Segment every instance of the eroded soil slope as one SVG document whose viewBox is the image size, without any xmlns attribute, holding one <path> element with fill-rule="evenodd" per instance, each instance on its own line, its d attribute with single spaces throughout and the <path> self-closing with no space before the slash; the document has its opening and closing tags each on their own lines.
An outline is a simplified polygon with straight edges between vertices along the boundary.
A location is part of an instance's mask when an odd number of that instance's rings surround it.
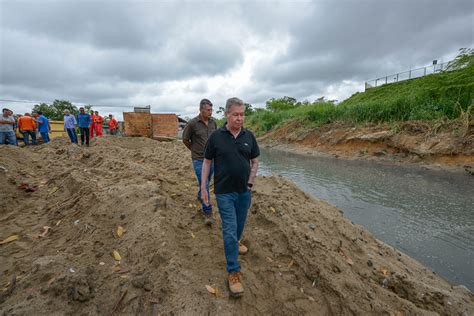
<svg viewBox="0 0 474 316">
<path fill-rule="evenodd" d="M 316 128 L 309 128 L 301 122 L 293 121 L 260 137 L 260 141 L 267 146 L 310 154 L 328 154 L 332 156 L 351 159 L 363 159 L 434 165 L 444 168 L 464 169 L 474 175 L 474 122 L 467 124 L 448 122 L 431 123 L 418 121 L 402 122 L 397 125 L 379 124 L 367 124 L 363 126 L 356 126 L 340 124 L 329 124 Z"/>
</svg>

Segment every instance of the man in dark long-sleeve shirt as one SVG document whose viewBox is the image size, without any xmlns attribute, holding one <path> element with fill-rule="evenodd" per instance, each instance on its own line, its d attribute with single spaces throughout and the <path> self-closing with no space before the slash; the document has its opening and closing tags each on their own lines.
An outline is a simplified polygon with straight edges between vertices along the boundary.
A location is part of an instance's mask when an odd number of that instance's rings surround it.
<svg viewBox="0 0 474 316">
<path fill-rule="evenodd" d="M 201 201 L 202 206 L 202 210 L 205 220 L 205 225 L 211 225 L 214 223 L 214 219 L 212 215 L 212 204 L 206 205 L 202 203 L 201 196 L 201 173 L 204 156 L 204 150 L 209 136 L 217 127 L 216 122 L 211 118 L 212 112 L 212 103 L 207 99 L 202 99 L 200 102 L 200 114 L 196 117 L 190 120 L 183 131 L 183 142 L 191 152 L 193 166 L 198 182 L 199 189 L 198 190 L 198 196 Z M 211 166 L 210 174 L 205 181 L 206 190 L 209 196 L 209 184 L 213 171 Z"/>
</svg>

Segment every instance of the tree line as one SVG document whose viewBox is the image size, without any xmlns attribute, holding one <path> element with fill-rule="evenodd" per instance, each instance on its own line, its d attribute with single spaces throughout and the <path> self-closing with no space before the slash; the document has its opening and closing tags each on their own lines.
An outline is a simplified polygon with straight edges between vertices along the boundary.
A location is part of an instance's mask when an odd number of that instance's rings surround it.
<svg viewBox="0 0 474 316">
<path fill-rule="evenodd" d="M 42 103 L 34 105 L 33 111 L 40 111 L 48 118 L 52 120 L 59 120 L 59 121 L 63 120 L 64 112 L 65 110 L 69 110 L 71 114 L 76 115 L 79 113 L 79 108 L 71 103 L 70 101 L 64 100 L 53 100 L 55 101 L 51 104 Z M 92 108 L 92 105 L 84 105 L 85 111 L 89 113 Z"/>
</svg>

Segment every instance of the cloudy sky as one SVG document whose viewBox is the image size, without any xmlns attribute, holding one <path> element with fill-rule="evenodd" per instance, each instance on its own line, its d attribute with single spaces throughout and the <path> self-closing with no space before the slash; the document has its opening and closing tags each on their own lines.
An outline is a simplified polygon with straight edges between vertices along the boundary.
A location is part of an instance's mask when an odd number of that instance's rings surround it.
<svg viewBox="0 0 474 316">
<path fill-rule="evenodd" d="M 216 108 L 224 105 L 226 98 L 237 96 L 257 107 L 264 106 L 266 100 L 286 96 L 310 100 L 323 96 L 332 99 L 342 100 L 363 89 L 365 80 L 431 64 L 432 60 L 450 61 L 461 47 L 474 47 L 474 2 L 470 0 L 387 0 L 263 1 L 110 1 L 0 0 L 0 99 L 51 102 L 56 99 L 68 100 L 77 105 L 91 104 L 103 114 L 112 113 L 121 117 L 121 111 L 132 111 L 134 106 L 151 105 L 154 113 L 176 113 L 186 116 L 196 115 L 199 100 L 205 97 L 212 100 Z M 30 110 L 33 104 L 0 100 L 0 105 L 9 107 L 19 113 Z"/>
</svg>

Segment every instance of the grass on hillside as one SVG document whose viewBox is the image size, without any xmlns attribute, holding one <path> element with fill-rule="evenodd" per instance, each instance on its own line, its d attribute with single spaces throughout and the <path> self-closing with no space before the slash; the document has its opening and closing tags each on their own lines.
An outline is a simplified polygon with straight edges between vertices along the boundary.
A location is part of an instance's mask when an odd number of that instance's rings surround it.
<svg viewBox="0 0 474 316">
<path fill-rule="evenodd" d="M 355 124 L 368 123 L 396 122 L 411 120 L 418 120 L 431 121 L 441 119 L 456 119 L 467 114 L 470 118 L 474 113 L 472 104 L 474 96 L 474 63 L 470 63 L 467 67 L 459 70 L 448 71 L 419 78 L 386 85 L 370 89 L 365 92 L 355 94 L 348 99 L 337 105 L 329 102 L 317 102 L 299 106 L 286 110 L 279 111 L 261 110 L 257 111 L 248 117 L 245 125 L 259 135 L 281 125 L 289 120 L 300 120 L 313 127 L 329 123 L 340 122 Z"/>
</svg>

